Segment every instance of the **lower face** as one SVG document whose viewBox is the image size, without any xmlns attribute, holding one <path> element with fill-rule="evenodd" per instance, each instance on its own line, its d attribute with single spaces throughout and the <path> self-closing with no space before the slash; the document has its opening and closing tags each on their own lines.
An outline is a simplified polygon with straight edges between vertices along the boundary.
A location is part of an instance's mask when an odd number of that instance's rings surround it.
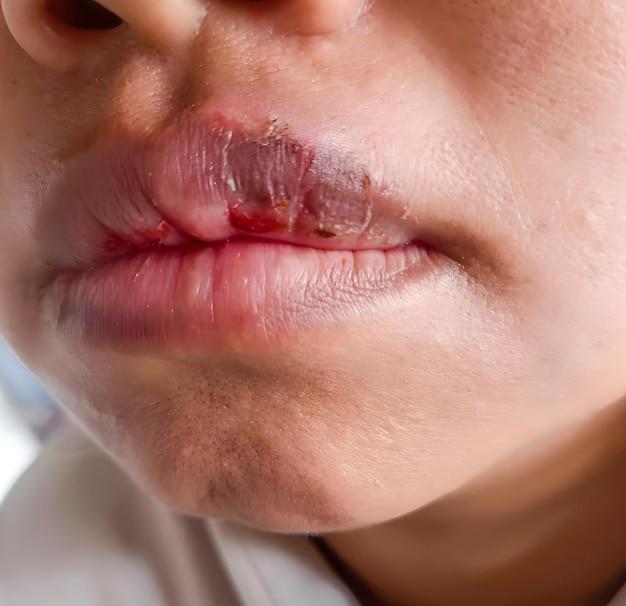
<svg viewBox="0 0 626 606">
<path fill-rule="evenodd" d="M 292 531 L 328 531 L 379 523 L 414 510 L 450 492 L 533 441 L 579 421 L 626 393 L 626 323 L 621 321 L 626 300 L 626 98 L 626 9 L 621 2 L 538 3 L 484 2 L 390 2 L 377 4 L 347 31 L 304 44 L 294 39 L 256 40 L 254 62 L 240 63 L 249 40 L 244 29 L 215 28 L 188 58 L 157 57 L 129 39 L 71 74 L 49 71 L 29 61 L 0 20 L 0 207 L 0 327 L 4 337 L 73 415 L 142 485 L 177 509 L 197 515 L 235 518 L 263 528 Z M 346 167 L 356 159 L 383 194 L 403 200 L 405 226 L 432 233 L 435 246 L 407 258 L 405 253 L 291 246 L 252 239 L 229 255 L 212 247 L 183 251 L 185 262 L 151 249 L 95 269 L 67 270 L 78 246 L 68 239 L 91 184 L 103 176 L 76 171 L 103 141 L 129 140 L 152 150 L 198 104 L 212 123 L 224 119 L 253 140 L 275 128 Z M 173 212 L 186 201 L 179 192 L 165 201 Z M 198 70 L 199 56 L 211 55 L 211 64 Z"/>
</svg>

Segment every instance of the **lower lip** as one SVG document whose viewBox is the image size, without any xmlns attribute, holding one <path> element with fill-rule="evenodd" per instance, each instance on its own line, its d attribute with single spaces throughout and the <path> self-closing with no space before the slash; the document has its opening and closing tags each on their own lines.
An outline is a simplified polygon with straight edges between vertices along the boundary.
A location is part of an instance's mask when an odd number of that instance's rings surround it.
<svg viewBox="0 0 626 606">
<path fill-rule="evenodd" d="M 219 244 L 143 252 L 111 262 L 96 269 L 57 276 L 46 292 L 45 307 L 57 328 L 74 336 L 118 349 L 168 350 L 235 351 L 267 350 L 316 329 L 341 325 L 368 314 L 379 312 L 406 292 L 408 288 L 434 268 L 436 255 L 420 243 L 390 250 L 344 251 L 316 249 L 286 244 L 235 240 Z"/>
</svg>

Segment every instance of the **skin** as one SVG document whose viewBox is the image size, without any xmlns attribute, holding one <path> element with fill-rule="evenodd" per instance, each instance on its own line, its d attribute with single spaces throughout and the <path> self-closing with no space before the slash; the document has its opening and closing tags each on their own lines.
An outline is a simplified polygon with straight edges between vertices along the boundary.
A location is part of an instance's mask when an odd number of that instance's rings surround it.
<svg viewBox="0 0 626 606">
<path fill-rule="evenodd" d="M 389 604 L 606 604 L 626 568 L 624 465 L 626 322 L 626 51 L 626 4 L 621 1 L 391 0 L 364 4 L 358 0 L 201 2 L 193 0 L 112 0 L 103 3 L 127 23 L 108 33 L 42 26 L 38 1 L 3 0 L 0 27 L 0 325 L 3 337 L 82 425 L 142 485 L 176 509 L 197 515 L 229 517 L 275 531 L 328 533 L 327 543 L 366 602 Z M 262 125 L 276 117 L 349 153 L 370 159 L 410 202 L 407 221 L 424 207 L 480 236 L 482 256 L 468 251 L 453 269 L 442 271 L 386 307 L 324 330 L 310 331 L 271 351 L 123 353 L 62 334 L 42 310 L 42 273 L 47 266 L 35 236 L 53 217 L 47 192 L 60 166 L 106 132 L 151 132 L 190 104 L 225 98 L 239 119 Z"/>
</svg>

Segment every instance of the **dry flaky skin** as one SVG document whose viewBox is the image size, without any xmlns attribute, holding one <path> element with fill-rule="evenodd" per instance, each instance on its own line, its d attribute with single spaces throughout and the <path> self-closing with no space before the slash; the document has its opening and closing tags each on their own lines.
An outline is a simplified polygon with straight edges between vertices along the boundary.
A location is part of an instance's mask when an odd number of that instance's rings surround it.
<svg viewBox="0 0 626 606">
<path fill-rule="evenodd" d="M 142 250 L 186 245 L 195 242 L 217 242 L 242 237 L 254 237 L 320 248 L 345 250 L 388 249 L 418 241 L 426 242 L 419 230 L 407 229 L 406 210 L 392 195 L 390 187 L 383 183 L 373 183 L 363 162 L 344 158 L 329 146 L 322 150 L 302 142 L 287 132 L 253 137 L 240 126 L 235 131 L 221 124 L 227 121 L 220 115 L 209 115 L 203 120 L 189 111 L 190 117 L 185 116 L 150 136 L 121 139 L 119 135 L 100 140 L 85 153 L 59 167 L 47 196 L 52 202 L 38 222 L 38 235 L 43 255 L 66 266 L 84 263 L 94 264 L 110 256 L 127 254 L 135 248 Z M 95 247 L 88 244 L 95 239 L 100 243 Z M 66 254 L 72 248 L 73 259 Z"/>
<path fill-rule="evenodd" d="M 173 173 L 181 174 L 180 182 L 194 184 L 188 204 L 208 205 L 215 200 L 234 228 L 259 235 L 277 233 L 302 235 L 317 238 L 352 237 L 353 244 L 360 235 L 362 241 L 369 237 L 374 247 L 393 246 L 401 242 L 376 241 L 371 236 L 375 199 L 383 196 L 381 185 L 374 193 L 367 171 L 357 162 L 350 164 L 341 157 L 331 157 L 330 153 L 305 146 L 287 132 L 277 134 L 278 124 L 274 121 L 271 135 L 258 138 L 234 132 L 227 127 L 204 129 L 190 133 L 191 149 L 183 149 L 174 158 L 158 152 L 149 171 L 156 179 L 147 187 L 157 207 L 166 204 L 172 206 L 175 194 L 163 199 Z M 221 238 L 220 223 L 208 221 L 194 226 L 197 234 L 208 240 Z M 219 116 L 210 121 L 219 123 L 226 120 Z M 195 213 L 201 217 L 201 208 Z"/>
<path fill-rule="evenodd" d="M 283 2 L 274 13 L 272 3 L 207 2 L 202 28 L 185 30 L 197 2 L 161 0 L 147 21 L 141 17 L 148 0 L 116 0 L 129 24 L 104 36 L 65 40 L 62 48 L 16 18 L 8 20 L 21 47 L 0 21 L 0 324 L 3 335 L 73 413 L 139 481 L 176 507 L 204 515 L 232 515 L 261 527 L 298 531 L 362 527 L 403 515 L 447 495 L 512 454 L 591 415 L 626 393 L 626 252 L 623 244 L 626 227 L 626 7 L 622 1 L 463 0 L 375 2 L 336 28 L 305 36 L 301 33 L 324 16 L 324 0 L 314 3 L 319 12 L 309 21 L 311 3 Z M 248 231 L 263 220 L 273 229 L 315 231 L 326 247 L 353 231 L 380 239 L 398 234 L 374 229 L 387 215 L 377 197 L 368 205 L 367 187 L 383 188 L 403 226 L 399 233 L 422 234 L 454 260 L 444 270 L 410 283 L 402 296 L 389 295 L 384 306 L 363 307 L 328 328 L 305 331 L 278 352 L 170 350 L 149 355 L 124 353 L 62 334 L 40 309 L 51 277 L 67 266 L 84 264 L 93 252 L 71 238 L 77 216 L 86 239 L 102 237 L 102 223 L 117 233 L 138 221 L 133 199 L 98 200 L 102 215 L 83 222 L 84 196 L 58 185 L 99 142 L 120 139 L 142 142 L 157 153 L 163 133 L 177 132 L 189 111 L 230 121 L 212 140 L 222 152 L 215 183 L 197 182 L 199 190 L 215 187 L 230 203 L 220 208 Z M 165 235 L 162 220 L 194 201 L 174 192 L 162 198 L 135 245 L 162 239 L 176 246 L 186 239 L 175 228 Z M 321 192 L 311 200 L 306 184 L 329 168 L 358 196 L 338 200 Z M 560 503 L 548 490 L 568 491 L 556 472 L 524 477 L 533 499 Z M 180 156 L 185 169 L 210 179 L 211 171 L 197 150 Z M 75 71 L 52 71 L 43 59 L 58 53 L 75 60 Z M 286 187 L 270 157 L 295 154 L 299 160 L 281 165 L 293 185 Z M 216 225 L 204 206 L 184 228 Z M 35 9 L 25 0 L 3 0 L 15 15 Z M 612 450 L 615 440 L 579 449 L 588 464 L 596 448 Z M 614 556 L 606 570 L 620 560 L 626 539 L 616 530 Z M 504 470 L 497 475 L 501 495 L 516 487 Z M 256 157 L 258 146 L 246 147 L 245 137 L 268 142 L 268 154 Z M 512 508 L 489 503 L 508 529 Z M 438 590 L 463 593 L 464 584 L 442 583 Z M 182 7 L 181 20 L 153 21 Z M 172 185 L 163 170 L 155 176 L 164 191 Z M 327 299 L 341 308 L 341 294 L 328 290 Z M 312 316 L 327 311 L 311 297 Z M 450 496 L 432 507 L 443 513 Z M 545 571 L 565 566 L 550 559 Z"/>
</svg>

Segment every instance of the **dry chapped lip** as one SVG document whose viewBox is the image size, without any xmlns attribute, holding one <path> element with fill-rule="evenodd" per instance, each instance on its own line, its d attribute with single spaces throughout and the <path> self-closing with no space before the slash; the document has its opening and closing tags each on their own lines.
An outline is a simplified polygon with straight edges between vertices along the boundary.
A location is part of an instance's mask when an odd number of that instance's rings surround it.
<svg viewBox="0 0 626 606">
<path fill-rule="evenodd" d="M 70 161 L 51 193 L 55 228 L 42 230 L 42 252 L 54 270 L 44 298 L 46 314 L 56 326 L 86 339 L 120 348 L 164 347 L 168 349 L 264 349 L 281 344 L 309 330 L 341 324 L 399 298 L 407 288 L 436 265 L 442 256 L 406 222 L 406 209 L 372 178 L 368 170 L 329 149 L 320 150 L 286 134 L 271 133 L 256 137 L 220 117 L 194 112 L 147 139 L 110 138 Z"/>
</svg>

